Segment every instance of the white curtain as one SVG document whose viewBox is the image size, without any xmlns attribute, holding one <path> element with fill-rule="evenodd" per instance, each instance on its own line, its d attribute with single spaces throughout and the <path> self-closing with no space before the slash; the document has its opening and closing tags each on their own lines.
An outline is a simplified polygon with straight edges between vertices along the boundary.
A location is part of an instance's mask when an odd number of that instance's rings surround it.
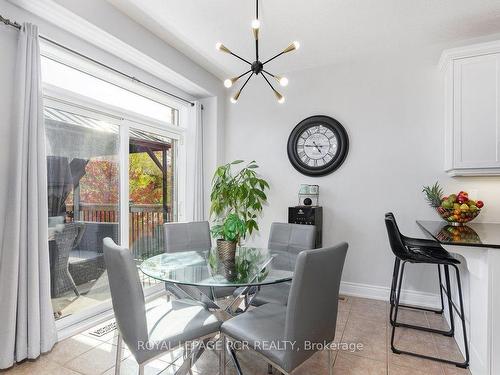
<svg viewBox="0 0 500 375">
<path fill-rule="evenodd" d="M 15 90 L 13 100 L 13 119 L 11 134 L 10 169 L 7 184 L 9 194 L 0 252 L 0 368 L 7 368 L 15 362 L 28 358 L 33 359 L 52 348 L 57 338 L 50 297 L 50 278 L 47 229 L 47 183 L 45 139 L 41 85 L 39 43 L 37 26 L 25 23 L 19 35 L 16 69 Z"/>
<path fill-rule="evenodd" d="M 192 201 L 192 221 L 201 221 L 205 220 L 204 195 L 204 185 L 203 162 L 203 107 L 201 103 L 195 101 L 194 112 L 194 125 L 193 129 L 194 131 L 193 135 L 194 151 L 193 185 L 192 190 L 193 194 Z"/>
</svg>

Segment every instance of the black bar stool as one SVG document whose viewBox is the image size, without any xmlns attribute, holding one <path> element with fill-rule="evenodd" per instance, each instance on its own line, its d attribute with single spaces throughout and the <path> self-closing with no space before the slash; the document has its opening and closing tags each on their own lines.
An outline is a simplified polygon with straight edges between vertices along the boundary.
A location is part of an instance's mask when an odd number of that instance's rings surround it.
<svg viewBox="0 0 500 375">
<path fill-rule="evenodd" d="M 407 237 L 401 234 L 393 214 L 387 212 L 385 219 L 390 245 L 395 257 L 390 297 L 390 322 L 392 326 L 391 349 L 395 354 L 405 354 L 455 365 L 462 368 L 467 368 L 469 364 L 469 353 L 466 330 L 460 273 L 457 264 L 461 263 L 451 255 L 435 241 Z M 397 349 L 394 345 L 395 327 L 402 327 L 440 334 L 453 338 L 455 330 L 453 309 L 462 321 L 465 353 L 465 362 L 459 362 Z M 437 310 L 400 304 L 400 300 L 404 271 L 406 263 L 436 264 L 438 268 L 439 285 L 441 302 L 441 308 Z M 421 326 L 403 323 L 397 321 L 399 307 L 433 312 L 439 314 L 444 313 L 444 295 L 446 295 L 450 317 L 450 330 L 439 330 Z M 452 299 L 450 283 L 449 266 L 455 268 L 459 299 L 459 308 Z M 441 267 L 443 265 L 446 285 L 442 283 Z"/>
</svg>

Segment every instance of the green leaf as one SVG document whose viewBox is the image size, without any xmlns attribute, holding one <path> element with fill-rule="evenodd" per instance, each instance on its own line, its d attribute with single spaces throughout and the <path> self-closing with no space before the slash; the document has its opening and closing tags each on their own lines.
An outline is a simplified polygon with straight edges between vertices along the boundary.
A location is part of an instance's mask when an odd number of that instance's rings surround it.
<svg viewBox="0 0 500 375">
<path fill-rule="evenodd" d="M 253 192 L 257 195 L 257 196 L 263 200 L 267 200 L 267 198 L 266 194 L 262 191 L 256 189 L 255 188 Z"/>
</svg>

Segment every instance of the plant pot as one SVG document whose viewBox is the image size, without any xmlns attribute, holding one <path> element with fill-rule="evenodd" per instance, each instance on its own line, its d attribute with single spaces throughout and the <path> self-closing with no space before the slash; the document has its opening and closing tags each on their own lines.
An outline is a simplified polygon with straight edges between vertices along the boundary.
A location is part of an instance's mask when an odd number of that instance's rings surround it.
<svg viewBox="0 0 500 375">
<path fill-rule="evenodd" d="M 237 243 L 233 241 L 228 241 L 219 239 L 218 241 L 217 239 L 217 248 L 218 256 L 219 260 L 223 261 L 234 261 L 235 257 L 236 247 Z"/>
<path fill-rule="evenodd" d="M 238 276 L 234 259 L 232 260 L 228 260 L 220 261 L 219 264 L 220 268 L 219 271 L 226 279 L 227 280 L 231 282 L 237 280 L 237 276 Z"/>
</svg>

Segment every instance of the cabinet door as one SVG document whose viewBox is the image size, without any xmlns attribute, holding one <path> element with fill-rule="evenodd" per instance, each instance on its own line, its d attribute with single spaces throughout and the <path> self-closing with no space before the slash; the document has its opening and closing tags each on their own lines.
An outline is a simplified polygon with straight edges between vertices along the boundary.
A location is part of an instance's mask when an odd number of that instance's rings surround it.
<svg viewBox="0 0 500 375">
<path fill-rule="evenodd" d="M 499 121 L 500 113 L 499 88 L 500 88 L 499 73 L 500 54 L 491 54 L 455 60 L 454 65 L 453 136 L 454 153 L 453 162 L 455 168 L 500 168 L 500 139 L 499 135 L 500 131 Z"/>
</svg>

